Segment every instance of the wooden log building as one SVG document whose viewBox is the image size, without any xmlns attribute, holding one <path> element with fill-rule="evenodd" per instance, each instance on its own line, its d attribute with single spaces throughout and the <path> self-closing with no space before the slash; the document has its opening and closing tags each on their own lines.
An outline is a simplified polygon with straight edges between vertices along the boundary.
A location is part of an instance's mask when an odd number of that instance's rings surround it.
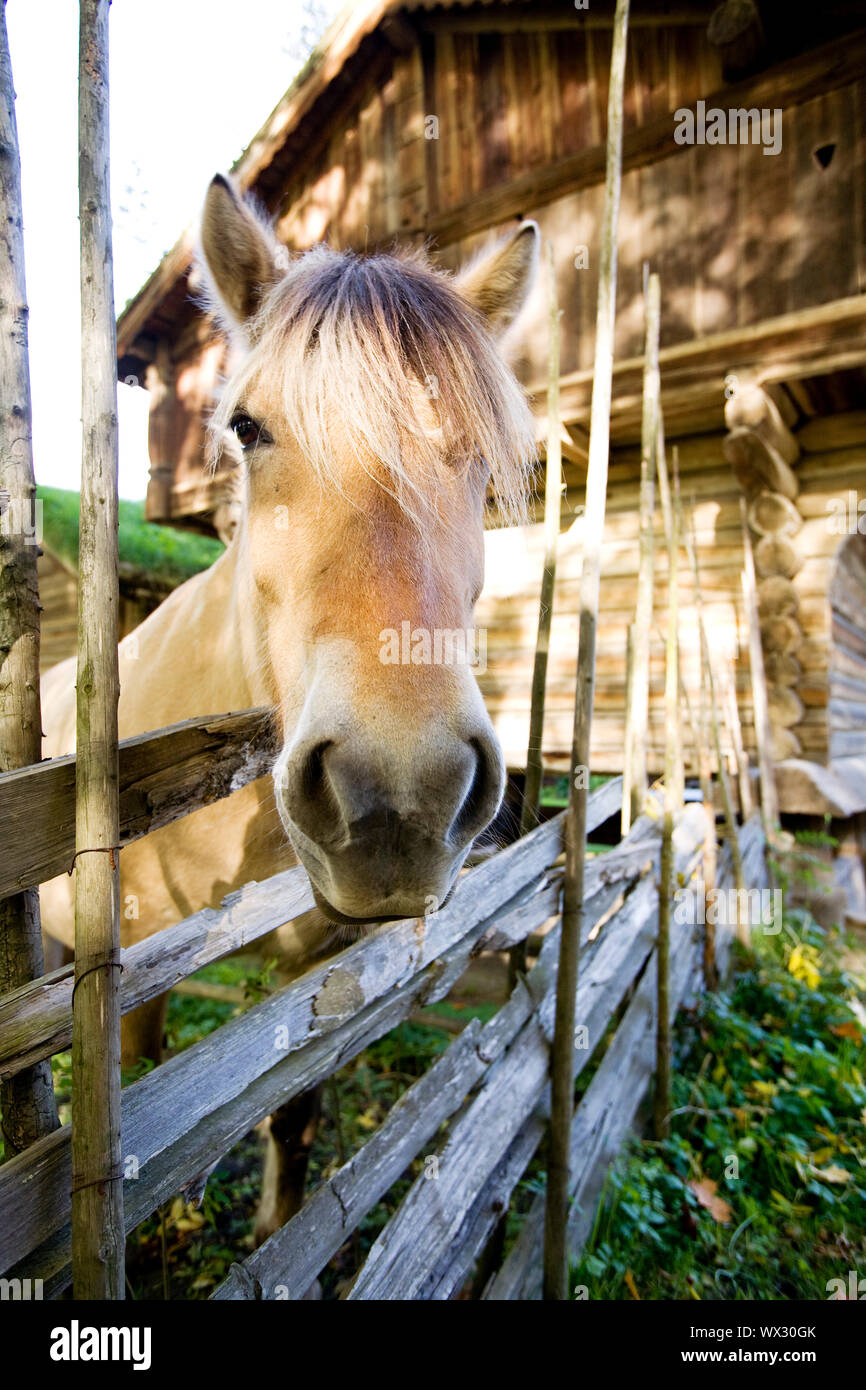
<svg viewBox="0 0 866 1390">
<path fill-rule="evenodd" d="M 782 811 L 852 817 L 866 811 L 866 33 L 857 2 L 792 7 L 783 0 L 726 0 L 723 5 L 634 0 L 629 32 L 610 471 L 592 753 L 593 772 L 622 771 L 626 640 L 636 593 L 644 262 L 662 276 L 661 389 L 668 450 L 677 449 L 683 501 L 695 524 L 703 593 L 715 656 L 732 664 L 746 744 L 754 749 L 751 685 L 740 581 L 743 564 L 741 497 L 746 501 L 758 569 L 761 628 Z M 274 216 L 279 237 L 294 251 L 321 241 L 362 250 L 425 239 L 444 266 L 455 267 L 518 218 L 533 217 L 554 247 L 562 328 L 560 399 L 566 483 L 544 738 L 545 767 L 564 770 L 571 738 L 579 579 L 613 4 L 605 0 L 590 5 L 360 0 L 345 11 L 234 168 L 235 177 Z M 166 257 L 118 321 L 119 376 L 138 375 L 151 389 L 149 519 L 226 536 L 231 525 L 229 478 L 205 471 L 202 430 L 225 363 L 226 345 L 196 303 L 192 229 Z M 476 619 L 488 638 L 482 687 L 512 767 L 524 766 L 542 550 L 539 503 L 529 527 L 489 529 L 487 582 Z M 516 331 L 512 357 L 536 408 L 541 449 L 546 431 L 547 310 L 543 277 Z M 663 764 L 663 642 L 667 568 L 658 513 L 648 764 L 657 773 Z M 695 697 L 698 673 L 692 581 L 681 567 L 685 681 Z"/>
</svg>

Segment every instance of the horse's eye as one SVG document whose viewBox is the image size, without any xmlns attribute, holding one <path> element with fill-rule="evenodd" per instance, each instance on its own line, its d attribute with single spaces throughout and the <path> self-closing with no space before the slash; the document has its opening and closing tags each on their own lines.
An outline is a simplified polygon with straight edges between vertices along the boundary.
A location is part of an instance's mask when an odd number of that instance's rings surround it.
<svg viewBox="0 0 866 1390">
<path fill-rule="evenodd" d="M 262 426 L 255 421 L 247 414 L 239 411 L 231 420 L 230 427 L 236 436 L 243 449 L 254 448 L 258 443 L 270 442 L 268 437 Z"/>
</svg>

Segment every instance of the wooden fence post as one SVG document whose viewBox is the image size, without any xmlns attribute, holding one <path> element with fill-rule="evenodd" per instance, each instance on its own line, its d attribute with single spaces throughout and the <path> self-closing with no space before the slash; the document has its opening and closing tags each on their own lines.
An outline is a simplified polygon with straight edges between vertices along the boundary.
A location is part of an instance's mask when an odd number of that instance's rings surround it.
<svg viewBox="0 0 866 1390">
<path fill-rule="evenodd" d="M 715 805 L 713 792 L 706 699 L 706 681 L 701 663 L 698 713 L 696 714 L 690 702 L 680 670 L 680 689 L 695 746 L 695 755 L 702 796 L 705 825 L 701 871 L 705 895 L 715 890 L 717 875 L 717 841 Z M 711 913 L 709 919 L 705 913 L 703 940 L 702 967 L 705 986 L 714 990 L 718 984 L 715 944 L 715 924 Z M 683 513 L 678 508 L 678 525 L 680 538 L 684 533 Z"/>
<path fill-rule="evenodd" d="M 602 545 L 606 507 L 615 314 L 618 222 L 621 181 L 623 123 L 623 99 L 629 0 L 617 0 L 613 32 L 607 119 L 606 187 L 601 235 L 596 340 L 586 497 L 585 540 L 581 575 L 577 678 L 569 801 L 565 826 L 566 856 L 561 937 L 558 968 L 554 1036 L 551 1058 L 551 1114 L 546 1193 L 543 1297 L 548 1300 L 567 1299 L 567 1240 L 570 1134 L 573 1113 L 575 1012 L 583 896 L 590 742 L 595 675 L 595 660 Z"/>
<path fill-rule="evenodd" d="M 82 382 L 82 477 L 80 502 L 75 925 L 75 980 L 73 1002 L 72 1097 L 72 1249 L 75 1299 L 121 1299 L 124 1295 L 124 1245 L 120 1119 L 119 892 L 118 733 L 117 401 L 109 174 L 108 43 L 109 0 L 80 0 L 79 93 L 79 191 L 81 248 Z"/>
<path fill-rule="evenodd" d="M 676 814 L 681 802 L 679 719 L 678 578 L 679 570 L 678 514 L 673 502 L 667 468 L 661 419 L 658 423 L 657 470 L 664 519 L 668 565 L 668 624 L 666 637 L 664 801 L 659 884 L 657 949 L 656 1075 L 653 1110 L 655 1138 L 660 1140 L 667 1136 L 670 1109 L 671 1032 L 670 1009 L 670 930 L 672 897 L 674 890 L 674 831 Z M 660 284 L 658 275 L 651 275 L 650 280 L 652 299 L 660 305 Z"/>
<path fill-rule="evenodd" d="M 719 786 L 721 791 L 726 833 L 731 852 L 734 881 L 737 899 L 737 936 L 742 944 L 748 946 L 751 940 L 749 925 L 744 916 L 745 882 L 737 829 L 730 789 L 730 785 L 722 748 L 719 712 L 712 664 L 703 611 L 703 602 L 694 521 L 691 540 L 687 534 L 684 538 L 692 569 L 699 631 L 702 671 L 706 686 L 709 714 L 718 767 Z"/>
<path fill-rule="evenodd" d="M 553 244 L 548 240 L 546 247 L 549 317 L 548 430 L 546 450 L 544 521 L 544 563 L 541 586 L 537 635 L 532 681 L 530 721 L 525 784 L 521 813 L 520 834 L 526 834 L 537 822 L 542 778 L 543 758 L 542 750 L 546 684 L 561 515 L 562 471 L 561 424 L 559 410 L 560 344 L 561 335 Z"/>
<path fill-rule="evenodd" d="M 726 719 L 731 737 L 736 762 L 742 819 L 744 823 L 751 818 L 754 808 L 748 755 L 743 742 L 742 729 L 737 698 L 735 673 L 731 663 L 726 661 L 721 668 Z"/>
<path fill-rule="evenodd" d="M 644 363 L 639 516 L 639 567 L 634 621 L 632 625 L 631 663 L 627 685 L 623 803 L 621 825 L 623 836 L 641 813 L 646 795 L 650 638 L 653 614 L 654 492 L 660 411 L 659 337 L 660 327 L 660 278 L 656 275 L 648 278 L 645 290 L 645 350 Z"/>
<path fill-rule="evenodd" d="M 543 734 L 546 698 L 546 686 L 561 514 L 562 480 L 562 446 L 559 401 L 561 314 L 558 305 L 555 263 L 552 243 L 548 240 L 546 247 L 549 319 L 548 424 L 546 452 L 544 512 L 544 559 L 540 592 L 538 622 L 531 691 L 531 702 L 524 791 L 521 806 L 520 835 L 526 835 L 537 823 L 543 772 Z M 509 974 L 512 989 L 520 971 L 526 970 L 527 946 L 525 939 L 509 952 Z"/>
<path fill-rule="evenodd" d="M 767 688 L 759 620 L 754 560 L 746 513 L 745 499 L 741 499 L 742 526 L 744 553 L 744 567 L 742 581 L 751 670 L 754 718 L 761 792 L 761 811 L 767 844 L 772 844 L 776 838 L 779 822 L 779 808 L 771 753 L 772 734 L 770 724 Z"/>
<path fill-rule="evenodd" d="M 0 773 L 37 763 L 41 760 L 41 721 L 39 679 L 38 524 L 32 454 L 30 384 L 19 156 L 12 73 L 4 9 L 0 9 L 0 219 L 2 223 L 2 253 L 0 257 Z M 6 1159 L 58 1127 L 50 1059 L 32 1065 L 0 1085 L 0 1098 Z M 0 995 L 44 974 L 38 889 L 33 887 L 0 900 Z"/>
</svg>

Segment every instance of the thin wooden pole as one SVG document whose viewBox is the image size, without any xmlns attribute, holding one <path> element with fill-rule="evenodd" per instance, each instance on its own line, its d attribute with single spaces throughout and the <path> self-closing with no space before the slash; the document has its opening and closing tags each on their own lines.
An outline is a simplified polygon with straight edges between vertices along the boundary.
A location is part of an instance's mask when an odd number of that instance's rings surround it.
<svg viewBox="0 0 866 1390">
<path fill-rule="evenodd" d="M 542 747 L 547 673 L 561 515 L 562 477 L 561 426 L 559 407 L 561 312 L 558 306 L 555 262 L 552 243 L 548 241 L 546 247 L 548 279 L 549 330 L 548 429 L 546 452 L 544 519 L 544 556 L 531 695 L 530 727 L 527 752 L 526 781 L 521 813 L 521 834 L 525 834 L 537 824 L 542 775 Z"/>
<path fill-rule="evenodd" d="M 0 256 L 0 773 L 39 762 L 42 756 L 39 669 L 38 533 L 32 450 L 28 334 L 19 155 L 13 81 L 4 8 L 0 9 L 0 213 L 2 249 Z M 59 1126 L 49 1059 L 25 1069 L 0 1085 L 5 1158 L 10 1158 Z M 39 977 L 44 971 L 38 889 L 32 888 L 0 901 L 0 995 Z"/>
<path fill-rule="evenodd" d="M 672 900 L 674 889 L 674 832 L 676 815 L 681 803 L 679 768 L 679 698 L 678 595 L 679 557 L 678 512 L 672 501 L 660 421 L 657 468 L 664 519 L 668 562 L 668 623 L 666 639 L 665 694 L 666 731 L 664 773 L 664 803 L 660 860 L 660 879 L 658 908 L 657 959 L 656 1078 L 653 1109 L 655 1138 L 661 1140 L 668 1134 L 671 1105 L 671 1079 L 670 960 L 670 925 Z M 660 285 L 656 283 L 655 294 L 660 299 Z M 650 276 L 650 285 L 659 278 Z"/>
<path fill-rule="evenodd" d="M 750 819 L 754 811 L 748 755 L 745 749 L 736 693 L 735 676 L 730 662 L 726 661 L 721 669 L 723 685 L 725 715 L 731 738 L 737 770 L 741 810 L 743 822 Z"/>
<path fill-rule="evenodd" d="M 675 751 L 674 773 L 675 802 L 678 812 L 684 805 L 685 779 L 684 733 L 681 722 L 676 720 L 674 729 Z M 672 451 L 673 497 L 671 516 L 671 522 L 677 536 L 677 561 L 679 561 L 680 534 L 679 525 L 681 502 L 678 446 L 674 445 Z M 660 416 L 658 450 L 664 456 L 665 446 L 663 422 Z M 679 649 L 677 655 L 677 674 L 679 679 L 680 672 Z"/>
<path fill-rule="evenodd" d="M 689 719 L 695 744 L 699 780 L 702 792 L 705 828 L 702 858 L 702 875 L 705 894 L 716 889 L 718 851 L 715 802 L 712 783 L 712 767 L 710 753 L 710 720 L 706 673 L 701 642 L 701 624 L 698 620 L 699 654 L 699 701 L 697 717 L 693 713 L 684 681 L 680 683 L 689 712 Z M 719 980 L 716 956 L 715 925 L 714 914 L 705 915 L 703 942 L 702 966 L 705 985 L 709 989 L 717 988 Z M 697 555 L 697 537 L 693 536 L 693 551 L 690 551 L 680 492 L 677 487 L 676 504 L 680 534 L 689 555 Z"/>
<path fill-rule="evenodd" d="M 79 64 L 79 191 L 81 251 L 82 399 L 83 448 L 80 523 L 77 713 L 75 940 L 72 1069 L 72 1260 L 75 1299 L 123 1299 L 125 1291 L 120 1112 L 119 903 L 117 707 L 118 697 L 117 443 L 116 358 L 109 178 L 108 40 L 109 0 L 81 0 Z"/>
<path fill-rule="evenodd" d="M 693 535 L 684 537 L 692 569 L 699 630 L 702 666 L 706 685 L 714 749 L 716 753 L 726 835 L 730 847 L 737 902 L 737 935 L 742 944 L 750 945 L 750 931 L 744 915 L 745 899 L 745 881 L 728 775 L 723 754 L 719 714 L 712 663 L 704 618 L 699 566 L 693 521 Z"/>
<path fill-rule="evenodd" d="M 627 687 L 623 800 L 621 826 L 623 836 L 641 813 L 646 795 L 647 765 L 646 750 L 648 723 L 650 636 L 653 615 L 654 491 L 660 411 L 659 335 L 660 331 L 660 278 L 656 275 L 648 277 L 645 292 L 645 345 L 643 387 L 639 521 L 639 565 L 634 623 L 632 627 L 631 667 Z"/>
<path fill-rule="evenodd" d="M 702 794 L 705 828 L 702 856 L 702 877 L 705 894 L 715 889 L 717 874 L 717 841 L 715 804 L 713 794 L 706 705 L 706 689 L 703 667 L 701 662 L 698 713 L 693 709 L 680 668 L 680 689 L 695 748 L 695 756 Z M 718 982 L 715 948 L 715 918 L 705 918 L 704 928 L 702 965 L 705 985 L 709 989 L 716 989 Z M 681 507 L 677 508 L 679 535 L 684 536 L 685 528 Z"/>
<path fill-rule="evenodd" d="M 776 837 L 779 822 L 779 809 L 771 749 L 772 737 L 770 725 L 767 688 L 759 623 L 756 580 L 752 545 L 746 515 L 746 500 L 741 498 L 741 505 L 744 557 L 744 567 L 742 582 L 751 671 L 754 718 L 761 792 L 761 811 L 766 839 L 771 845 Z"/>
<path fill-rule="evenodd" d="M 544 555 L 533 671 L 525 785 L 521 808 L 520 834 L 525 835 L 537 824 L 543 771 L 543 735 L 546 698 L 546 686 L 561 517 L 562 471 L 561 423 L 559 405 L 561 314 L 558 304 L 555 261 L 552 241 L 546 243 L 549 321 L 548 420 L 545 474 L 544 521 Z M 513 989 L 519 971 L 525 970 L 527 946 L 524 940 L 509 952 L 510 983 Z"/>
<path fill-rule="evenodd" d="M 613 31 L 607 121 L 606 182 L 601 240 L 595 356 L 585 514 L 585 541 L 581 574 L 577 678 L 569 801 L 565 827 L 566 861 L 554 1033 L 551 1061 L 551 1114 L 546 1196 L 543 1289 L 545 1300 L 567 1299 L 567 1239 L 570 1133 L 573 1114 L 575 1013 L 582 918 L 591 725 L 595 677 L 596 636 L 608 468 L 616 290 L 617 240 L 622 164 L 623 99 L 629 0 L 617 0 Z"/>
</svg>

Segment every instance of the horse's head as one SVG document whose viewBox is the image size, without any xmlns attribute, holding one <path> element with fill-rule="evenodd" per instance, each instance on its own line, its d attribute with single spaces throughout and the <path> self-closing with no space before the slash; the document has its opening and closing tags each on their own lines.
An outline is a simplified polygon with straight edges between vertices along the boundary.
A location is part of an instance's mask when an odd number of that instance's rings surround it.
<svg viewBox="0 0 866 1390">
<path fill-rule="evenodd" d="M 474 677 L 472 613 L 483 581 L 483 519 L 488 488 L 504 509 L 520 507 L 533 452 L 531 420 L 523 395 L 494 344 L 521 305 L 534 270 L 538 233 L 534 223 L 525 224 L 454 280 L 414 255 L 353 255 L 320 248 L 290 259 L 225 180 L 216 178 L 207 193 L 201 248 L 216 304 L 243 352 L 214 420 L 215 435 L 241 451 L 244 503 L 237 537 L 239 582 L 254 636 L 255 684 L 277 708 L 284 745 L 274 770 L 277 804 L 290 841 L 309 874 L 320 906 L 333 920 L 349 924 L 427 913 L 444 903 L 473 841 L 496 814 L 504 784 L 503 759 Z"/>
</svg>

